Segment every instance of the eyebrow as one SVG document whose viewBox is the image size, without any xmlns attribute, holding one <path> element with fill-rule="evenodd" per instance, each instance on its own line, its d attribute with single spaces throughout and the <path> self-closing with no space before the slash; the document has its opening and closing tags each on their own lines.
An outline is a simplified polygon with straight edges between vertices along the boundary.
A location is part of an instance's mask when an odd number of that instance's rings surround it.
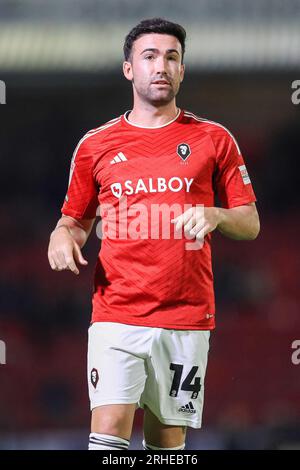
<svg viewBox="0 0 300 470">
<path fill-rule="evenodd" d="M 157 53 L 159 52 L 159 50 L 155 48 L 147 48 L 143 50 L 140 54 L 144 54 L 142 53 L 149 51 Z M 178 54 L 179 55 L 180 55 L 178 51 L 179 50 L 173 49 L 167 49 L 166 53 L 172 53 L 174 52 Z"/>
</svg>

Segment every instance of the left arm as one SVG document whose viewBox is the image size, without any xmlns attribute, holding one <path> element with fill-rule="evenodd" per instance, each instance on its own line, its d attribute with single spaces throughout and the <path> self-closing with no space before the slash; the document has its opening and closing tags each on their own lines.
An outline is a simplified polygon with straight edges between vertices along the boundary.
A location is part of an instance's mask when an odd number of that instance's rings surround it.
<svg viewBox="0 0 300 470">
<path fill-rule="evenodd" d="M 260 230 L 260 224 L 255 202 L 255 196 L 247 170 L 244 161 L 237 143 L 231 134 L 226 129 L 222 131 L 218 130 L 217 134 L 211 134 L 216 152 L 216 162 L 215 171 L 213 177 L 213 188 L 218 197 L 220 202 L 223 207 L 206 207 L 202 205 L 197 205 L 189 209 L 172 221 L 176 224 L 176 230 L 183 227 L 186 235 L 194 236 L 199 240 L 203 240 L 206 235 L 217 228 L 223 235 L 236 240 L 254 240 L 257 236 Z M 224 207 L 231 207 L 226 210 Z"/>
<path fill-rule="evenodd" d="M 236 240 L 254 240 L 258 236 L 260 229 L 260 223 L 258 213 L 254 202 L 249 204 L 231 208 L 232 209 L 217 208 L 219 213 L 217 217 L 219 221 L 216 227 L 223 235 Z"/>
<path fill-rule="evenodd" d="M 253 202 L 246 205 L 237 206 L 230 209 L 226 209 L 217 207 L 209 207 L 193 208 L 189 209 L 179 216 L 172 220 L 176 225 L 176 231 L 184 227 L 184 232 L 194 236 L 199 239 L 203 239 L 208 234 L 217 228 L 222 234 L 230 238 L 238 240 L 254 240 L 257 236 L 260 230 L 260 223 L 255 203 Z"/>
</svg>

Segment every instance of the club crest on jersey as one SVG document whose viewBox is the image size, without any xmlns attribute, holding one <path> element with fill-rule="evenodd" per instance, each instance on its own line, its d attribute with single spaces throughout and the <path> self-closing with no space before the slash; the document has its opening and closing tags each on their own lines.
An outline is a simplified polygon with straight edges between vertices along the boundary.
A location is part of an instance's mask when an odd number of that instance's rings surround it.
<svg viewBox="0 0 300 470">
<path fill-rule="evenodd" d="M 181 158 L 184 161 L 190 156 L 191 152 L 190 147 L 189 145 L 185 143 L 182 143 L 177 146 L 177 153 Z"/>
<path fill-rule="evenodd" d="M 95 388 L 96 388 L 99 380 L 99 377 L 98 370 L 94 368 L 91 370 L 91 374 L 90 378 L 91 382 L 94 387 Z"/>
<path fill-rule="evenodd" d="M 114 196 L 118 198 L 120 198 L 122 194 L 122 187 L 121 183 L 118 182 L 116 183 L 111 184 L 111 190 Z"/>
</svg>

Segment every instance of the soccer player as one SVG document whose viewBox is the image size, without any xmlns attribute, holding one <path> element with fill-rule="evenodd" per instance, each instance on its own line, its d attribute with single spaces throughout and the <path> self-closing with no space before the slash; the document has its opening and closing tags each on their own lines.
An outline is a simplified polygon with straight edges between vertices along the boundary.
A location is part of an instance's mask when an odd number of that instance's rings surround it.
<svg viewBox="0 0 300 470">
<path fill-rule="evenodd" d="M 141 21 L 125 38 L 123 71 L 133 88 L 133 109 L 86 133 L 78 143 L 72 158 L 68 190 L 62 209 L 62 215 L 50 237 L 48 256 L 52 270 L 69 270 L 78 275 L 78 266 L 87 264 L 81 251 L 92 229 L 98 204 L 101 210 L 102 240 L 95 271 L 92 320 L 89 330 L 88 359 L 88 379 L 92 416 L 89 449 L 109 450 L 126 450 L 129 445 L 136 407 L 144 407 L 144 449 L 185 449 L 186 427 L 201 428 L 204 388 L 210 332 L 215 326 L 215 312 L 211 258 L 211 234 L 216 229 L 228 237 L 239 240 L 254 240 L 259 232 L 259 220 L 255 204 L 256 200 L 240 149 L 232 134 L 223 126 L 177 107 L 175 99 L 184 76 L 185 29 L 181 26 L 160 18 Z M 219 197 L 220 207 L 215 205 L 215 196 Z"/>
</svg>

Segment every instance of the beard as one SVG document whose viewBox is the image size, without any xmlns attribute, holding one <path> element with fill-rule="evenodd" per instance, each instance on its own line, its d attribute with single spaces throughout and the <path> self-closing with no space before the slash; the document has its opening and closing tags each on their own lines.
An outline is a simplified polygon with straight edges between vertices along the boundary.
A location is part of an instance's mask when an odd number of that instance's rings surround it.
<svg viewBox="0 0 300 470">
<path fill-rule="evenodd" d="M 159 87 L 159 85 L 152 85 L 152 84 L 145 86 L 146 85 L 137 87 L 132 79 L 133 86 L 135 89 L 137 94 L 139 95 L 140 99 L 155 106 L 162 106 L 167 104 L 171 102 L 177 94 L 179 90 L 179 85 L 175 87 L 173 83 L 168 87 Z"/>
</svg>

